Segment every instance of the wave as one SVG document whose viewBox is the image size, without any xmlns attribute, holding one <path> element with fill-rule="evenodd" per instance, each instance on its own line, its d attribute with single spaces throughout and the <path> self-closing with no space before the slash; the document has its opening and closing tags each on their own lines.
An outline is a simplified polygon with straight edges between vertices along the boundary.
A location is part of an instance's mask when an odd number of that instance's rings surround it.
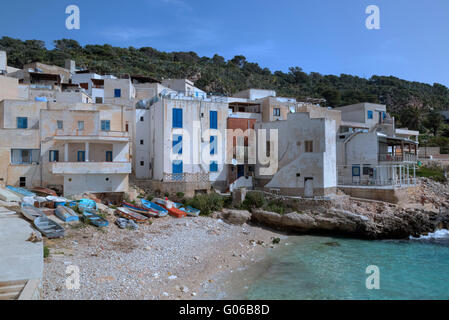
<svg viewBox="0 0 449 320">
<path fill-rule="evenodd" d="M 449 240 L 449 230 L 445 229 L 440 229 L 432 233 L 430 233 L 426 235 L 423 235 L 419 237 L 414 237 L 410 236 L 410 240 Z"/>
</svg>

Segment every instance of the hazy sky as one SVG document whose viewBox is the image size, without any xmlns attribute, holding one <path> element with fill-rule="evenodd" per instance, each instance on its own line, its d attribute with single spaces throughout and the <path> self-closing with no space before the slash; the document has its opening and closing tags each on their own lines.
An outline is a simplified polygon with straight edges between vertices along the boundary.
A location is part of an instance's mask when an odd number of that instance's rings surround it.
<svg viewBox="0 0 449 320">
<path fill-rule="evenodd" d="M 286 1 L 244 0 L 139 0 L 114 1 L 92 0 L 42 0 L 34 1 L 9 1 L 2 4 L 2 17 L 0 21 L 0 35 L 23 39 L 43 39 L 50 48 L 54 39 L 69 38 L 77 40 L 83 45 L 108 43 L 115 46 L 128 47 L 150 46 L 162 51 L 195 51 L 201 56 L 213 56 L 216 52 L 228 59 L 242 53 L 248 60 L 273 70 L 287 71 L 289 66 L 300 66 L 307 72 L 315 71 L 324 74 L 339 74 L 343 73 L 369 77 L 374 74 L 395 76 L 409 80 L 449 85 L 449 0 L 443 0 L 307 0 Z M 65 8 L 71 4 L 79 5 L 81 15 L 81 30 L 67 30 L 65 26 L 66 15 Z M 380 8 L 380 30 L 368 30 L 365 26 L 365 8 L 372 3 Z"/>
</svg>

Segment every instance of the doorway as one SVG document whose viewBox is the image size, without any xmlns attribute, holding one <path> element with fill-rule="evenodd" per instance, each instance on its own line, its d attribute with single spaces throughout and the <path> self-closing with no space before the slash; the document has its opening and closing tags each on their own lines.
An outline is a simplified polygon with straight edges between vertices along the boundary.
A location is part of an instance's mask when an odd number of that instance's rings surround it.
<svg viewBox="0 0 449 320">
<path fill-rule="evenodd" d="M 313 178 L 311 177 L 307 177 L 309 178 L 304 178 L 304 197 L 308 198 L 312 198 L 314 195 Z"/>
</svg>

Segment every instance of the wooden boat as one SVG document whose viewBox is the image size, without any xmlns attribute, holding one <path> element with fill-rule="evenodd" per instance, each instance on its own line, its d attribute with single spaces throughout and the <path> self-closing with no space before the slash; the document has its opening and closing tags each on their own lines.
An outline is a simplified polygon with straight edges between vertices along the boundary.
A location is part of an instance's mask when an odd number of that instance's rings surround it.
<svg viewBox="0 0 449 320">
<path fill-rule="evenodd" d="M 89 221 L 92 224 L 97 227 L 104 227 L 108 226 L 109 222 L 105 219 L 98 215 L 88 210 L 84 210 L 83 213 L 83 217 Z"/>
<path fill-rule="evenodd" d="M 79 221 L 79 218 L 75 211 L 68 207 L 66 207 L 64 206 L 60 205 L 56 207 L 55 211 L 55 215 L 63 221 L 66 222 Z"/>
<path fill-rule="evenodd" d="M 157 217 L 162 217 L 167 216 L 168 212 L 167 210 L 160 206 L 150 201 L 143 199 L 141 199 L 141 202 L 142 206 L 154 212 Z"/>
<path fill-rule="evenodd" d="M 48 188 L 42 187 L 36 187 L 31 189 L 31 191 L 35 193 L 39 196 L 57 196 L 56 192 L 53 190 Z"/>
<path fill-rule="evenodd" d="M 20 202 L 22 197 L 20 197 L 15 193 L 8 189 L 0 187 L 0 200 L 2 200 L 8 202 Z"/>
<path fill-rule="evenodd" d="M 54 221 L 44 216 L 40 216 L 42 217 L 38 217 L 33 221 L 35 226 L 42 234 L 48 238 L 54 238 L 63 237 L 65 234 L 65 229 L 60 225 Z"/>
<path fill-rule="evenodd" d="M 152 200 L 160 206 L 166 209 L 170 215 L 176 218 L 181 218 L 186 216 L 187 214 L 188 213 L 179 209 L 174 206 L 173 202 L 169 201 L 170 200 L 165 200 L 157 198 Z"/>
<path fill-rule="evenodd" d="M 120 207 L 116 209 L 116 212 L 122 217 L 133 220 L 134 221 L 140 223 L 147 221 L 148 217 L 147 217 L 136 212 L 131 211 L 131 210 L 126 207 Z"/>
<path fill-rule="evenodd" d="M 188 216 L 192 216 L 196 217 L 200 215 L 201 210 L 194 208 L 190 206 L 187 206 L 181 203 L 174 203 L 174 205 L 176 208 L 186 212 Z"/>
<path fill-rule="evenodd" d="M 33 221 L 37 218 L 40 217 L 45 216 L 43 212 L 37 208 L 32 206 L 22 206 L 21 208 L 21 212 L 28 220 Z"/>
<path fill-rule="evenodd" d="M 140 206 L 126 202 L 122 202 L 124 208 L 125 206 L 128 210 L 129 209 L 134 212 L 138 213 L 142 215 L 155 217 L 156 215 L 157 217 L 157 212 L 148 208 L 141 206 Z"/>
<path fill-rule="evenodd" d="M 15 187 L 8 185 L 7 184 L 6 188 L 12 191 L 20 196 L 23 196 L 32 197 L 36 196 L 36 194 L 25 189 L 20 187 Z"/>
</svg>

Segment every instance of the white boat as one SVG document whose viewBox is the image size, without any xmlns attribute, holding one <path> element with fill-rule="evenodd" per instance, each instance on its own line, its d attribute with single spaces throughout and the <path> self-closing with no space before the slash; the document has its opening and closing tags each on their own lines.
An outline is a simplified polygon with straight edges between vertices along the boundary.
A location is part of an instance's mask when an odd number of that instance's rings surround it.
<svg viewBox="0 0 449 320">
<path fill-rule="evenodd" d="M 19 202 L 21 201 L 21 197 L 20 197 L 15 193 L 5 188 L 0 187 L 0 200 L 2 200 L 8 202 Z"/>
<path fill-rule="evenodd" d="M 30 206 L 22 206 L 21 209 L 21 213 L 29 220 L 33 221 L 37 218 L 40 217 L 45 216 L 42 211 L 37 208 Z"/>
<path fill-rule="evenodd" d="M 75 211 L 70 208 L 60 205 L 59 204 L 55 210 L 55 215 L 63 221 L 66 222 L 79 221 L 79 218 Z"/>
</svg>

